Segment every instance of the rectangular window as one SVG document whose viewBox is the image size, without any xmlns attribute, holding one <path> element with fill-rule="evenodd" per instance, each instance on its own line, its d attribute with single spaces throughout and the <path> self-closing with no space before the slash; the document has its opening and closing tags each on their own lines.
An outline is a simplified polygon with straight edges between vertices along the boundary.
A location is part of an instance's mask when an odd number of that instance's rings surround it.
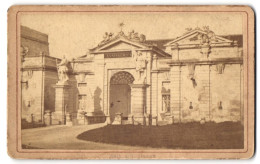
<svg viewBox="0 0 260 164">
<path fill-rule="evenodd" d="M 162 111 L 165 112 L 170 112 L 170 82 L 166 81 L 167 82 L 162 82 L 162 87 L 161 91 L 162 95 Z"/>
</svg>

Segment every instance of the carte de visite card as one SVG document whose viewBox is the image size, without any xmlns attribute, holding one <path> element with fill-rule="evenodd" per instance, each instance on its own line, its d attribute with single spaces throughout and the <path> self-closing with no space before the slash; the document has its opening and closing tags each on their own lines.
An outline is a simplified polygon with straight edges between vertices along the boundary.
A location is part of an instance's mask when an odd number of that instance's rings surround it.
<svg viewBox="0 0 260 164">
<path fill-rule="evenodd" d="M 46 6 L 18 6 L 11 6 L 8 12 L 8 152 L 11 157 L 19 159 L 248 159 L 254 155 L 255 98 L 255 18 L 253 10 L 248 6 Z"/>
</svg>

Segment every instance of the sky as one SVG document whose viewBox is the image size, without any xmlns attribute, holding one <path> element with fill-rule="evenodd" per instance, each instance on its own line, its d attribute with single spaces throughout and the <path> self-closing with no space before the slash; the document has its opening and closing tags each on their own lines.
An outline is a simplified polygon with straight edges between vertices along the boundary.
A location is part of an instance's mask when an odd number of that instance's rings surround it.
<svg viewBox="0 0 260 164">
<path fill-rule="evenodd" d="M 69 59 L 78 57 L 86 54 L 88 50 L 95 47 L 98 43 L 102 41 L 105 32 L 110 32 L 117 34 L 120 30 L 119 24 L 123 21 L 124 25 L 123 30 L 127 35 L 129 31 L 134 30 L 140 34 L 146 35 L 146 40 L 155 39 L 171 39 L 181 35 L 185 32 L 185 28 L 191 28 L 207 26 L 218 35 L 242 34 L 242 15 L 235 13 L 54 13 L 21 13 L 21 25 L 25 26 L 43 33 L 48 34 L 49 38 L 49 42 L 50 56 L 58 57 L 60 58 L 64 55 Z"/>
</svg>

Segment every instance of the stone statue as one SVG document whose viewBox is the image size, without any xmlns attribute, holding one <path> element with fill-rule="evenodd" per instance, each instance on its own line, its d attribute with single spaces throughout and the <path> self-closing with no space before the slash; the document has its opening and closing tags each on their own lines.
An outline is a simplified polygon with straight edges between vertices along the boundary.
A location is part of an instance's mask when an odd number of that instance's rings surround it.
<svg viewBox="0 0 260 164">
<path fill-rule="evenodd" d="M 144 34 L 140 34 L 140 38 L 139 36 L 140 40 L 140 42 L 145 42 L 146 40 L 146 36 Z"/>
<path fill-rule="evenodd" d="M 103 39 L 99 45 L 100 46 L 111 40 L 113 36 L 113 33 L 109 32 L 111 33 L 105 32 L 105 36 L 104 34 Z"/>
<path fill-rule="evenodd" d="M 198 38 L 200 39 L 201 45 L 208 45 L 212 43 L 210 42 L 216 40 L 216 37 L 214 32 L 209 29 L 209 26 L 204 26 L 203 29 L 204 32 L 205 30 L 206 34 L 200 34 Z"/>
<path fill-rule="evenodd" d="M 137 73 L 138 71 L 138 81 L 141 81 L 142 79 L 142 75 L 146 67 L 146 63 L 147 63 L 146 59 L 144 57 L 141 52 L 137 52 L 137 54 L 135 55 L 136 69 Z M 144 78 L 143 78 L 144 80 L 146 79 Z"/>
<path fill-rule="evenodd" d="M 63 84 L 68 81 L 69 77 L 68 79 L 68 62 L 66 58 L 65 57 L 64 55 L 63 58 L 60 63 L 57 63 L 57 60 L 56 60 L 58 72 L 58 76 L 59 80 L 58 83 L 63 83 Z"/>
</svg>

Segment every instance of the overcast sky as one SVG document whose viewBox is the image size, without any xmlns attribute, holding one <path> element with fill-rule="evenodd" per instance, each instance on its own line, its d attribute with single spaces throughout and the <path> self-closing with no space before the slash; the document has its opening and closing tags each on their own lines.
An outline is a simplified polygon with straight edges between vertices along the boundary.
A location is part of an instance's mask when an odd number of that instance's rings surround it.
<svg viewBox="0 0 260 164">
<path fill-rule="evenodd" d="M 21 15 L 21 25 L 23 25 L 38 31 L 48 34 L 49 38 L 49 43 L 50 55 L 56 57 L 61 57 L 65 54 L 70 60 L 73 56 L 75 58 L 84 55 L 91 48 L 95 47 L 103 38 L 104 32 L 111 32 L 116 33 L 120 32 L 119 23 L 124 22 L 125 25 L 123 31 L 128 34 L 129 30 L 135 30 L 136 32 L 144 34 L 148 40 L 153 39 L 165 39 L 174 38 L 181 35 L 185 32 L 185 28 L 189 27 L 193 28 L 208 25 L 213 32 L 218 35 L 242 34 L 242 17 L 240 14 L 228 13 L 219 13 L 215 14 L 205 13 L 68 13 L 70 14 L 62 13 L 27 13 Z"/>
</svg>

